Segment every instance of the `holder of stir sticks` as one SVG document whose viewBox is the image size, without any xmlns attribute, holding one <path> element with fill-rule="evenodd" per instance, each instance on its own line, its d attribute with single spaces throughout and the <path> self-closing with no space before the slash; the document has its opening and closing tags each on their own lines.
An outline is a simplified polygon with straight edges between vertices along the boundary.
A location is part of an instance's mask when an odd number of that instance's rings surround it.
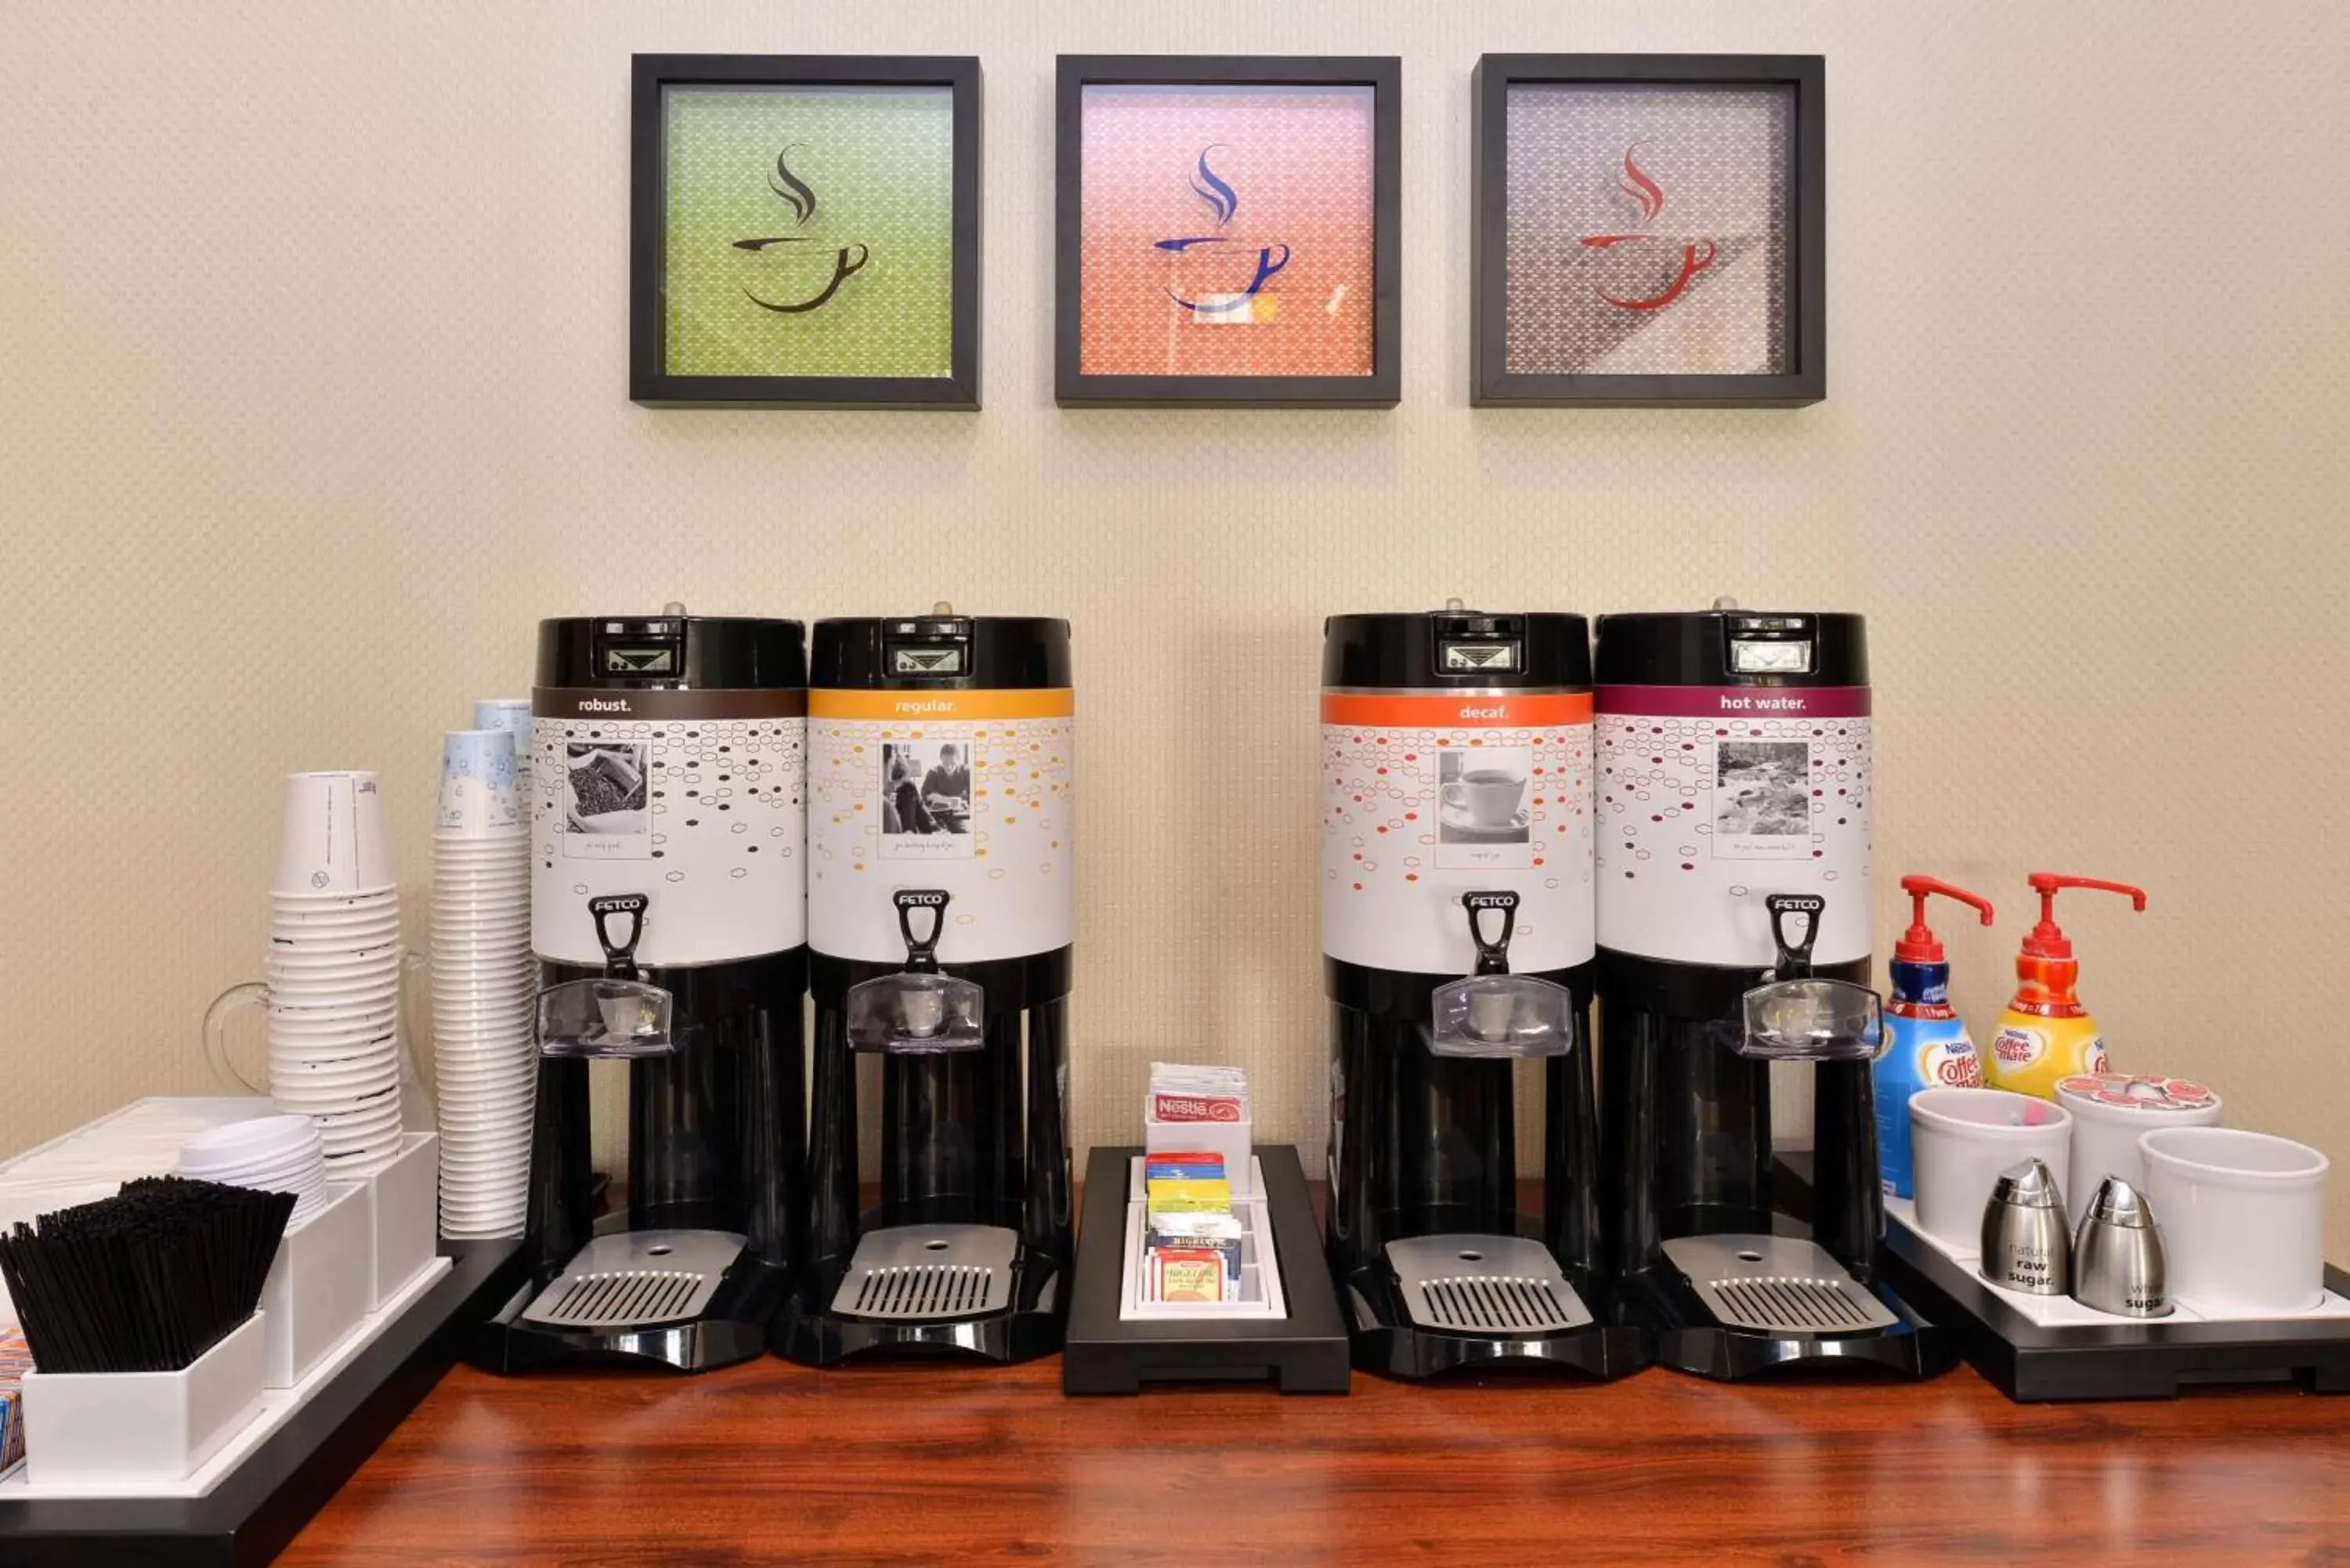
<svg viewBox="0 0 2350 1568">
<path fill-rule="evenodd" d="M 177 1372 L 25 1373 L 22 1385 L 28 1431 L 37 1436 L 28 1445 L 27 1471 L 34 1484 L 99 1482 L 134 1488 L 140 1482 L 176 1480 L 192 1473 L 253 1418 L 263 1400 L 266 1361 L 266 1314 L 255 1313 L 188 1366 Z"/>
</svg>

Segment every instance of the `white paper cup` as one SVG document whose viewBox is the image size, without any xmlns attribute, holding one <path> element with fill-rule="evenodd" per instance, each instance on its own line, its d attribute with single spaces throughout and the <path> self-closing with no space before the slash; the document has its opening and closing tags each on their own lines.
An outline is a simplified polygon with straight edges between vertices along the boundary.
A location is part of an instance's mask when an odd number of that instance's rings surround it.
<svg viewBox="0 0 2350 1568">
<path fill-rule="evenodd" d="M 2218 1127 L 2164 1127 L 2140 1135 L 2148 1200 L 2163 1234 L 2169 1290 L 2174 1298 L 2209 1316 L 2301 1312 L 2315 1307 L 2324 1298 L 2324 1190 L 2329 1162 L 2319 1151 L 2281 1137 Z"/>
<path fill-rule="evenodd" d="M 2031 1157 L 2043 1159 L 2052 1173 L 2069 1170 L 2071 1116 L 2059 1106 L 2036 1098 L 1993 1089 L 1936 1087 L 1919 1091 L 1908 1100 L 1913 1136 L 1917 1220 L 1921 1228 L 1947 1248 L 1970 1255 L 1979 1251 L 1984 1211 L 2000 1172 Z"/>
<path fill-rule="evenodd" d="M 393 877 L 377 774 L 364 770 L 293 774 L 285 784 L 280 855 L 275 887 L 283 892 L 301 894 L 347 894 L 392 884 Z"/>
<path fill-rule="evenodd" d="M 2064 1190 L 2069 1223 L 2076 1229 L 2102 1181 L 2108 1176 L 2119 1177 L 2142 1192 L 2145 1189 L 2145 1168 L 2138 1142 L 2146 1132 L 2171 1127 L 2217 1125 L 2221 1120 L 2223 1103 L 2214 1095 L 2204 1105 L 2171 1106 L 2155 1093 L 2121 1106 L 2070 1086 L 2078 1077 L 2058 1084 L 2055 1098 L 2073 1116 L 2069 1173 Z M 2113 1092 L 2128 1093 L 2121 1085 L 2160 1081 L 2110 1075 L 2099 1075 L 2115 1086 Z"/>
<path fill-rule="evenodd" d="M 442 834 L 478 835 L 511 833 L 520 827 L 520 799 L 515 777 L 514 735 L 504 728 L 445 732 L 436 828 Z"/>
</svg>

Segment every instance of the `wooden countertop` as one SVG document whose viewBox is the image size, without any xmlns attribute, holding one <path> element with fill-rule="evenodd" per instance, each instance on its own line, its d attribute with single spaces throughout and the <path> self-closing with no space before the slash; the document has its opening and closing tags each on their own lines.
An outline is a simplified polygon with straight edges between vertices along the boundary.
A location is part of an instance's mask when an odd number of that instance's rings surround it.
<svg viewBox="0 0 2350 1568">
<path fill-rule="evenodd" d="M 1263 1387 L 1166 1389 L 1136 1398 L 1065 1398 L 1055 1358 L 1008 1369 L 936 1362 L 812 1373 L 771 1358 L 694 1379 L 624 1373 L 499 1378 L 463 1367 L 450 1374 L 280 1559 L 288 1565 L 476 1563 L 649 1563 L 1027 1558 L 1202 1564 L 1433 1558 L 1465 1564 L 1701 1559 L 1715 1564 L 2112 1560 L 2350 1563 L 2350 1402 L 2282 1390 L 2201 1394 L 2170 1403 L 2015 1406 L 1966 1368 L 1921 1386 L 1731 1386 L 1653 1370 L 1608 1386 L 1524 1380 L 1412 1386 L 1357 1374 L 1351 1397 L 1284 1397 Z"/>
</svg>

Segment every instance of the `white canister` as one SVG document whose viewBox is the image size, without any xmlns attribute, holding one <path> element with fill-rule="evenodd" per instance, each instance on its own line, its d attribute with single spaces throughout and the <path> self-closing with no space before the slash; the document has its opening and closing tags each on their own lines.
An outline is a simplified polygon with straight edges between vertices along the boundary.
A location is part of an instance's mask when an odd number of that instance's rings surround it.
<svg viewBox="0 0 2350 1568">
<path fill-rule="evenodd" d="M 2161 1127 L 2216 1125 L 2221 1118 L 2222 1100 L 2200 1082 L 2152 1075 L 2085 1074 L 2061 1079 L 2054 1097 L 2074 1117 L 2069 1171 L 2064 1189 L 2069 1222 L 2076 1229 L 2101 1182 L 2108 1176 L 2119 1177 L 2143 1192 L 2145 1170 L 2137 1143 L 2143 1133 Z"/>
<path fill-rule="evenodd" d="M 2053 1171 L 2068 1170 L 2073 1120 L 2064 1108 L 2034 1097 L 1984 1088 L 1937 1087 L 1918 1091 L 1909 1101 L 1915 1162 L 1916 1212 L 1918 1225 L 1943 1247 L 1972 1255 L 1979 1248 L 1985 1208 L 2001 1172 L 2030 1158 L 2039 1158 Z"/>
<path fill-rule="evenodd" d="M 2324 1187 L 2329 1161 L 2318 1151 L 2278 1137 L 2214 1127 L 2164 1127 L 2141 1134 L 2139 1141 L 2153 1217 L 2163 1230 L 2169 1291 L 2175 1299 L 2210 1317 L 2308 1311 L 2324 1301 Z"/>
</svg>

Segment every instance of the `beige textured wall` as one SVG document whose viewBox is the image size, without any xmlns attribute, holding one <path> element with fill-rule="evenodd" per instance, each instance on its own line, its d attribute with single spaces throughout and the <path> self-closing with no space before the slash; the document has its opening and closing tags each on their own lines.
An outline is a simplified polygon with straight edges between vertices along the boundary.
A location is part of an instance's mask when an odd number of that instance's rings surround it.
<svg viewBox="0 0 2350 1568">
<path fill-rule="evenodd" d="M 1148 778 L 1124 803 L 1097 784 L 1087 807 L 1075 1089 L 1080 1141 L 1125 1137 L 1152 1056 L 1233 1056 L 1253 1067 L 1268 1131 L 1318 1142 L 1324 1075 L 1310 832 L 1317 621 L 1327 611 L 1471 602 L 1580 610 L 1699 605 L 1715 596 L 1870 614 L 1879 707 L 1881 880 L 1928 868 L 1998 896 L 2001 928 L 1950 932 L 1963 1002 L 1982 1034 L 2002 998 L 2033 866 L 2143 880 L 2152 909 L 2074 904 L 2089 994 L 2122 1064 L 2208 1074 L 2251 1124 L 2350 1152 L 2350 1077 L 2330 1024 L 2350 943 L 2350 851 L 2332 801 L 2349 765 L 2340 536 L 2350 484 L 2350 151 L 2339 78 L 2350 14 L 2329 1 L 1890 5 L 1648 0 L 1613 4 L 891 0 L 891 4 L 5 3 L 0 9 L 0 543 L 10 618 L 0 969 L 11 994 L 0 1148 L 49 1135 L 133 1095 L 202 1088 L 196 1020 L 214 992 L 257 971 L 277 774 L 304 765 L 382 768 L 420 901 L 436 732 L 473 696 L 524 688 L 536 617 L 659 605 L 812 617 L 928 606 L 1069 615 L 1081 649 L 1084 776 Z M 1484 50 L 1821 51 L 1829 57 L 1830 400 L 1799 412 L 1482 412 L 1466 408 L 1468 70 Z M 979 52 L 986 74 L 985 408 L 972 415 L 648 412 L 625 400 L 628 55 L 660 50 Z M 1399 52 L 1405 58 L 1404 403 L 1391 413 L 1059 412 L 1050 394 L 1052 74 L 1055 51 Z M 2350 1253 L 2350 1196 L 2337 1199 L 2334 1251 Z"/>
</svg>

